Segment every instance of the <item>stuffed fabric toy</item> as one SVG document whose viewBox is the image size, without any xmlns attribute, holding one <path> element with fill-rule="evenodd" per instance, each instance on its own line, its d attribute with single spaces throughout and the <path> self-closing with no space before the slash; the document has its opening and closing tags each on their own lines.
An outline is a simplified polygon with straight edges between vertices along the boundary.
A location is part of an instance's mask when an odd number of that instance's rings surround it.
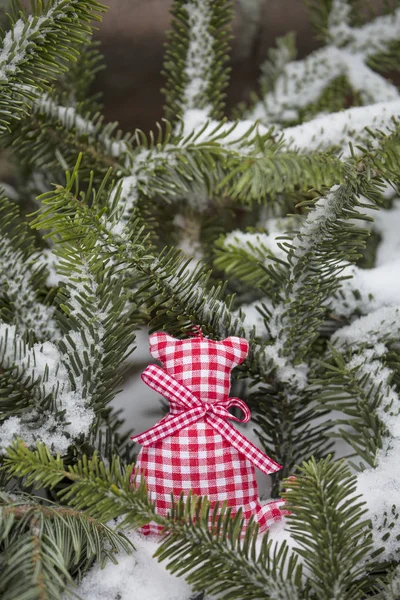
<svg viewBox="0 0 400 600">
<path fill-rule="evenodd" d="M 204 338 L 200 332 L 198 337 L 180 340 L 163 333 L 156 333 L 150 336 L 150 351 L 152 356 L 162 362 L 164 369 L 154 365 L 148 366 L 141 376 L 144 382 L 170 401 L 170 413 L 150 429 L 132 439 L 143 445 L 136 462 L 136 482 L 145 477 L 149 493 L 156 506 L 156 513 L 166 516 L 171 508 L 171 492 L 177 499 L 181 492 L 187 495 L 190 490 L 196 495 L 207 496 L 212 504 L 226 502 L 232 509 L 232 516 L 241 508 L 246 525 L 252 514 L 263 532 L 271 523 L 281 520 L 286 511 L 282 508 L 284 503 L 281 499 L 260 505 L 255 474 L 255 466 L 268 475 L 282 468 L 250 442 L 229 423 L 228 419 L 243 422 L 250 421 L 250 412 L 246 404 L 238 398 L 229 398 L 231 372 L 234 367 L 242 363 L 248 353 L 248 342 L 238 337 L 230 337 L 218 342 Z M 162 528 L 153 522 L 140 529 L 145 534 L 162 532 Z M 241 419 L 237 418 L 227 410 L 233 406 L 239 407 L 245 416 Z"/>
</svg>

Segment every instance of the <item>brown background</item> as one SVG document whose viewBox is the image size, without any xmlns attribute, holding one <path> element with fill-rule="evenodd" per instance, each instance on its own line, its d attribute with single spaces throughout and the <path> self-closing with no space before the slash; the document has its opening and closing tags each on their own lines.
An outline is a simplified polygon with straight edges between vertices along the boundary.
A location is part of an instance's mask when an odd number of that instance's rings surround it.
<svg viewBox="0 0 400 600">
<path fill-rule="evenodd" d="M 168 0 L 108 0 L 109 9 L 96 35 L 101 41 L 107 67 L 98 77 L 97 87 L 104 92 L 106 119 L 119 121 L 123 129 L 131 130 L 137 127 L 147 130 L 153 126 L 154 122 L 162 117 L 163 98 L 160 89 L 163 83 L 160 73 L 162 66 L 166 30 L 169 26 L 169 9 L 172 3 Z M 256 89 L 260 63 L 266 57 L 267 49 L 274 44 L 275 38 L 291 30 L 296 30 L 299 54 L 304 55 L 316 46 L 308 21 L 308 12 L 302 0 L 244 0 L 234 2 L 235 19 L 233 23 L 232 74 L 227 103 L 231 106 L 246 98 L 250 90 Z"/>
<path fill-rule="evenodd" d="M 138 127 L 148 131 L 162 116 L 163 99 L 160 89 L 163 83 L 160 73 L 162 66 L 166 30 L 169 26 L 169 11 L 172 1 L 168 0 L 102 0 L 110 6 L 96 35 L 101 42 L 107 67 L 98 77 L 97 87 L 104 92 L 105 110 L 107 120 L 118 120 L 125 131 Z M 298 56 L 303 57 L 318 45 L 309 22 L 309 13 L 304 0 L 234 0 L 233 43 L 231 59 L 232 65 L 231 83 L 228 92 L 228 109 L 248 97 L 249 92 L 256 89 L 260 63 L 266 58 L 268 49 L 275 44 L 275 38 L 291 31 L 296 31 Z M 380 12 L 385 0 L 363 0 L 360 4 L 364 12 L 374 9 Z"/>
</svg>

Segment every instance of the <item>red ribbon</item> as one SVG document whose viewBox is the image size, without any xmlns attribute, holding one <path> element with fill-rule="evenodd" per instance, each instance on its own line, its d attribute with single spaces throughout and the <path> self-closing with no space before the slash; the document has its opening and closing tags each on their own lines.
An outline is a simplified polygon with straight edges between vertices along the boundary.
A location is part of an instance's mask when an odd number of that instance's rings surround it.
<svg viewBox="0 0 400 600">
<path fill-rule="evenodd" d="M 226 421 L 228 419 L 244 423 L 250 420 L 251 413 L 246 404 L 238 398 L 229 398 L 213 403 L 203 402 L 198 398 L 187 388 L 158 366 L 154 365 L 149 365 L 141 376 L 143 381 L 154 390 L 167 398 L 170 403 L 170 413 L 155 425 L 138 436 L 132 436 L 131 439 L 145 446 L 151 445 L 202 419 L 210 425 L 228 442 L 264 473 L 269 474 L 279 471 L 282 467 L 266 455 Z M 240 407 L 245 417 L 240 419 L 232 415 L 228 410 L 232 406 Z"/>
</svg>

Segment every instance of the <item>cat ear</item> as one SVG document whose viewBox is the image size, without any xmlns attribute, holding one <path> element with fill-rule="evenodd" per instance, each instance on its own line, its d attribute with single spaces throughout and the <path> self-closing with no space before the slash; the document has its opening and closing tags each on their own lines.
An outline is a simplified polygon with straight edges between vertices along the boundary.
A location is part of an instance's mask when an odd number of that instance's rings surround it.
<svg viewBox="0 0 400 600">
<path fill-rule="evenodd" d="M 232 350 L 234 357 L 234 364 L 241 364 L 248 354 L 249 348 L 249 344 L 246 339 L 232 336 L 223 340 L 224 345 L 228 347 Z"/>
<path fill-rule="evenodd" d="M 156 332 L 151 335 L 149 339 L 150 343 L 150 352 L 153 357 L 162 361 L 164 361 L 165 357 L 167 353 L 167 349 L 170 349 L 172 345 L 176 343 L 178 340 L 167 334 L 163 332 Z"/>
</svg>

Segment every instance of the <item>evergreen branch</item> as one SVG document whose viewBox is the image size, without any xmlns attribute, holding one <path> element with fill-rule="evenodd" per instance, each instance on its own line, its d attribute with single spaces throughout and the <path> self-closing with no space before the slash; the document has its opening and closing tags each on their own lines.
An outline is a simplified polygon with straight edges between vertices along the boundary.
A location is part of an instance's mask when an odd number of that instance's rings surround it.
<svg viewBox="0 0 400 600">
<path fill-rule="evenodd" d="M 43 90 L 52 79 L 67 69 L 68 62 L 76 59 L 78 52 L 75 46 L 85 43 L 91 31 L 90 21 L 99 19 L 99 13 L 103 12 L 104 7 L 94 0 L 51 0 L 44 5 L 40 2 L 33 2 L 33 14 L 29 17 L 20 5 L 16 5 L 15 16 L 20 17 L 12 19 L 12 29 L 5 35 L 0 52 L 0 78 L 2 82 L 0 98 L 0 133 L 5 132 L 13 122 L 22 118 L 29 110 L 29 101 L 35 98 L 38 91 Z"/>
<path fill-rule="evenodd" d="M 318 404 L 314 393 L 308 389 L 302 390 L 289 385 L 284 385 L 277 382 L 270 387 L 263 385 L 249 395 L 249 403 L 252 408 L 253 418 L 258 427 L 257 431 L 260 440 L 267 454 L 274 457 L 277 462 L 282 465 L 282 469 L 273 478 L 272 496 L 280 495 L 280 482 L 294 473 L 298 465 L 312 456 L 317 459 L 326 457 L 331 450 L 333 445 L 331 437 L 332 423 L 327 420 L 328 410 Z"/>
<path fill-rule="evenodd" d="M 285 252 L 281 250 L 275 234 L 243 232 L 239 230 L 235 230 L 223 237 L 219 238 L 215 244 L 215 258 L 214 263 L 216 267 L 224 271 L 228 276 L 240 279 L 245 283 L 262 289 L 267 292 L 269 299 L 276 289 L 275 282 L 270 280 L 268 267 L 272 264 L 281 272 L 281 277 L 284 277 L 287 266 Z"/>
<path fill-rule="evenodd" d="M 358 0 L 324 0 L 320 1 L 314 0 L 305 0 L 310 10 L 310 18 L 312 24 L 319 34 L 319 36 L 326 41 L 329 41 L 331 31 L 341 25 L 347 28 L 356 25 L 357 9 Z"/>
<path fill-rule="evenodd" d="M 51 87 L 54 88 L 61 105 L 67 106 L 80 105 L 85 112 L 90 111 L 92 115 L 102 108 L 101 99 L 101 94 L 97 93 L 93 94 L 93 84 L 99 72 L 105 69 L 104 60 L 100 48 L 101 45 L 99 40 L 94 40 L 92 36 L 86 44 L 79 47 L 79 55 L 76 61 L 70 64 L 68 70 L 57 77 L 57 79 Z"/>
<path fill-rule="evenodd" d="M 16 370 L 18 376 L 22 373 L 29 383 L 36 383 L 32 390 L 34 407 L 20 417 L 16 416 L 19 408 L 2 425 L 2 446 L 7 446 L 13 436 L 19 435 L 30 445 L 34 439 L 43 440 L 57 451 L 64 453 L 70 444 L 84 434 L 94 436 L 98 423 L 94 421 L 95 415 L 99 416 L 113 397 L 116 387 L 122 382 L 123 364 L 135 337 L 131 315 L 133 308 L 127 309 L 128 294 L 121 288 L 126 281 L 116 276 L 116 267 L 104 260 L 104 256 L 93 240 L 87 237 L 74 246 L 67 242 L 59 246 L 59 269 L 63 284 L 58 294 L 59 313 L 58 317 L 64 337 L 57 342 L 57 346 L 48 342 L 44 345 L 37 344 L 28 349 L 18 337 L 14 327 L 3 326 L 2 363 L 5 368 Z M 15 352 L 22 345 L 24 351 Z M 41 410 L 35 418 L 35 412 Z"/>
<path fill-rule="evenodd" d="M 172 120 L 188 111 L 195 109 L 205 109 L 207 116 L 213 118 L 220 118 L 223 106 L 229 70 L 226 65 L 229 35 L 227 26 L 231 17 L 230 3 L 225 0 L 175 0 L 171 10 L 172 18 L 164 64 L 164 74 L 166 81 L 164 92 L 167 104 L 165 108 L 166 118 Z"/>
<path fill-rule="evenodd" d="M 321 365 L 320 375 L 315 380 L 315 384 L 319 386 L 318 396 L 324 409 L 342 412 L 347 417 L 334 419 L 337 431 L 334 435 L 348 443 L 363 462 L 372 467 L 376 467 L 378 453 L 383 444 L 382 438 L 387 432 L 385 425 L 379 416 L 385 396 L 386 406 L 391 404 L 391 400 L 394 392 L 387 387 L 387 379 L 391 372 L 381 363 L 379 353 L 375 353 L 373 349 L 367 349 L 362 352 L 357 352 L 357 348 L 344 354 L 331 347 L 331 360 L 328 356 Z M 362 462 L 359 466 L 361 470 L 364 466 Z M 366 360 L 368 367 L 364 364 Z"/>
<path fill-rule="evenodd" d="M 296 57 L 295 32 L 290 32 L 285 35 L 281 36 L 276 39 L 276 47 L 270 48 L 268 51 L 268 58 L 261 66 L 260 85 L 263 95 L 267 94 L 268 90 L 272 89 L 275 85 L 278 78 L 288 63 L 292 62 Z"/>
<path fill-rule="evenodd" d="M 371 22 L 359 27 L 350 27 L 350 22 L 356 13 L 348 0 L 326 0 L 318 3 L 312 3 L 314 8 L 313 14 L 328 43 L 325 47 L 316 50 L 300 61 L 283 61 L 278 75 L 270 80 L 271 87 L 263 90 L 264 96 L 248 113 L 248 118 L 261 120 L 268 125 L 275 123 L 293 123 L 310 119 L 314 115 L 324 111 L 340 110 L 348 104 L 348 96 L 352 95 L 354 104 L 364 104 L 399 100 L 398 88 L 371 68 L 373 56 L 389 51 L 399 40 L 400 9 L 396 9 L 391 14 L 378 17 Z M 328 94 L 330 86 L 335 86 L 335 94 Z M 347 94 L 340 90 L 340 87 L 350 90 Z M 336 105 L 341 98 L 342 106 Z"/>
<path fill-rule="evenodd" d="M 89 114 L 84 104 L 59 105 L 57 97 L 53 95 L 41 94 L 32 103 L 32 113 L 13 127 L 12 132 L 4 136 L 5 144 L 11 146 L 11 150 L 22 165 L 29 169 L 46 170 L 48 180 L 52 173 L 62 173 L 67 167 L 72 169 L 80 152 L 87 158 L 82 165 L 80 173 L 82 179 L 89 179 L 92 170 L 99 179 L 106 174 L 110 167 L 115 167 L 122 175 L 129 173 L 124 164 L 132 151 L 129 134 L 122 137 L 122 132 L 117 129 L 117 123 L 104 124 L 101 114 Z"/>
<path fill-rule="evenodd" d="M 314 597 L 308 593 L 312 591 L 319 597 L 336 597 L 331 593 L 337 588 L 339 598 L 362 598 L 361 593 L 370 583 L 362 578 L 371 571 L 371 535 L 368 520 L 361 520 L 365 513 L 362 502 L 354 496 L 355 479 L 344 464 L 337 465 L 328 460 L 317 463 L 313 460 L 302 465 L 300 479 L 288 481 L 290 488 L 284 495 L 292 512 L 290 518 L 291 534 L 299 546 L 290 554 L 286 544 L 276 545 L 266 534 L 257 549 L 258 526 L 252 521 L 244 532 L 240 511 L 234 518 L 226 505 L 211 507 L 207 499 L 190 496 L 185 500 L 181 495 L 168 517 L 157 516 L 148 500 L 143 479 L 138 487 L 130 484 L 132 464 L 122 469 L 117 458 L 107 467 L 94 456 L 90 461 L 85 457 L 74 466 L 65 467 L 60 457 L 52 457 L 46 447 L 39 444 L 36 451 L 29 450 L 20 442 L 15 442 L 8 452 L 3 468 L 9 477 L 23 477 L 27 485 L 53 487 L 66 478 L 72 483 L 57 494 L 75 509 L 83 509 L 93 518 L 103 521 L 112 518 L 125 517 L 118 527 L 139 526 L 152 519 L 165 527 L 165 536 L 156 554 L 159 559 L 168 561 L 168 568 L 178 575 L 184 575 L 197 591 L 202 589 L 227 599 L 275 598 L 279 590 L 283 599 Z M 309 572 L 305 583 L 296 554 L 300 555 Z M 223 577 L 215 577 L 216 573 L 224 573 Z"/>
<path fill-rule="evenodd" d="M 309 572 L 309 583 L 317 598 L 337 598 L 343 600 L 355 600 L 365 598 L 363 591 L 363 577 L 371 571 L 371 543 L 370 522 L 363 518 L 366 512 L 364 502 L 360 501 L 360 496 L 355 496 L 356 486 L 356 479 L 344 463 L 335 463 L 328 458 L 317 462 L 313 459 L 301 465 L 299 478 L 286 482 L 290 488 L 283 495 L 292 513 L 288 518 L 291 534 L 298 545 L 295 550 L 301 557 Z"/>
<path fill-rule="evenodd" d="M 216 191 L 220 191 L 219 184 L 227 173 L 241 164 L 245 157 L 263 148 L 271 137 L 272 132 L 265 130 L 259 132 L 256 124 L 247 122 L 202 121 L 200 125 L 187 131 L 183 125 L 173 138 L 171 126 L 167 120 L 164 133 L 159 125 L 157 136 L 151 132 L 149 138 L 139 131 L 135 132 L 135 151 L 131 159 L 130 175 L 122 179 L 122 187 L 120 201 L 123 220 L 127 220 L 141 196 L 153 197 L 159 195 L 171 199 L 182 198 L 197 190 L 211 198 Z"/>
<path fill-rule="evenodd" d="M 258 528 L 253 522 L 247 525 L 245 536 L 243 538 L 243 523 L 240 512 L 235 517 L 231 517 L 229 508 L 225 506 L 212 510 L 208 500 L 189 496 L 186 501 L 180 500 L 174 507 L 171 517 L 173 522 L 169 527 L 167 535 L 154 555 L 161 560 L 166 560 L 168 569 L 173 573 L 185 577 L 195 591 L 203 590 L 224 600 L 247 600 L 259 598 L 271 599 L 279 597 L 283 600 L 296 600 L 302 598 L 301 591 L 302 587 L 301 568 L 293 554 L 289 554 L 287 545 L 275 546 L 267 534 L 263 537 L 259 549 L 256 545 Z M 209 518 L 212 514 L 212 523 L 210 527 Z"/>
<path fill-rule="evenodd" d="M 52 342 L 36 343 L 31 347 L 15 332 L 15 326 L 0 325 L 0 364 L 6 369 L 11 370 L 14 377 L 23 378 L 24 393 L 29 395 L 29 400 L 24 402 L 26 408 L 20 416 L 15 416 L 22 411 L 17 405 L 13 415 L 7 418 L 0 426 L 0 449 L 4 451 L 14 438 L 18 436 L 31 445 L 38 439 L 45 442 L 56 451 L 65 453 L 73 440 L 84 435 L 88 435 L 94 419 L 94 413 L 79 393 L 71 389 L 69 376 L 59 349 Z"/>
<path fill-rule="evenodd" d="M 123 288 L 124 279 L 117 276 L 118 269 L 104 259 L 102 252 L 93 241 L 86 238 L 74 246 L 66 243 L 59 246 L 59 272 L 64 283 L 58 295 L 61 313 L 59 319 L 65 336 L 59 342 L 59 347 L 63 355 L 63 361 L 68 371 L 73 391 L 97 413 L 102 410 L 113 397 L 115 390 L 122 380 L 121 366 L 124 362 L 134 341 L 135 337 L 131 322 L 132 306 L 129 310 L 127 306 L 128 296 Z"/>
<path fill-rule="evenodd" d="M 40 503 L 39 499 L 26 495 L 8 497 L 5 493 L 0 493 L 0 547 L 2 551 L 2 570 L 0 576 L 0 592 L 5 599 L 19 598 L 28 600 L 57 599 L 66 587 L 74 584 L 72 577 L 88 570 L 96 560 L 100 561 L 109 558 L 115 560 L 114 555 L 121 549 L 128 551 L 132 548 L 125 536 L 112 530 L 106 525 L 80 511 L 44 503 Z"/>
<path fill-rule="evenodd" d="M 266 150 L 261 154 L 246 158 L 239 162 L 235 160 L 236 165 L 231 165 L 227 170 L 229 174 L 220 182 L 219 187 L 227 195 L 247 203 L 262 202 L 266 196 L 295 191 L 303 192 L 308 191 L 312 188 L 320 189 L 331 186 L 342 182 L 344 178 L 344 167 L 342 162 L 334 157 L 326 154 L 317 154 L 303 155 L 288 151 L 279 151 L 279 145 L 276 149 Z"/>
<path fill-rule="evenodd" d="M 342 328 L 332 336 L 332 342 L 326 356 L 318 369 L 315 384 L 319 386 L 318 396 L 324 408 L 341 411 L 347 418 L 336 420 L 336 425 L 340 427 L 337 436 L 345 440 L 369 467 L 376 468 L 379 451 L 387 444 L 387 438 L 392 435 L 389 415 L 394 415 L 399 404 L 398 394 L 392 382 L 394 373 L 387 363 L 386 357 L 389 352 L 387 345 L 391 340 L 399 338 L 399 307 L 385 307 L 353 321 L 351 325 Z M 360 469 L 365 468 L 361 462 Z"/>
<path fill-rule="evenodd" d="M 326 197 L 318 201 L 308 216 L 303 226 L 288 245 L 288 261 L 290 266 L 287 278 L 282 291 L 283 300 L 272 312 L 269 324 L 271 335 L 276 341 L 273 351 L 282 357 L 286 355 L 293 364 L 301 363 L 309 351 L 311 345 L 318 335 L 318 329 L 324 319 L 327 301 L 340 286 L 340 274 L 347 262 L 354 262 L 359 256 L 359 249 L 363 247 L 368 231 L 351 223 L 349 219 L 359 219 L 370 220 L 372 219 L 359 213 L 358 207 L 374 207 L 374 203 L 367 205 L 359 201 L 361 195 L 373 203 L 379 200 L 378 188 L 361 175 L 357 178 L 350 176 L 342 186 L 334 186 Z"/>
<path fill-rule="evenodd" d="M 400 129 L 398 123 L 396 122 L 393 132 L 389 134 L 379 131 L 370 133 L 374 138 L 374 143 L 378 142 L 378 147 L 371 150 L 370 155 L 370 159 L 372 164 L 377 171 L 379 175 L 387 181 L 397 183 L 400 164 Z"/>
<path fill-rule="evenodd" d="M 78 510 L 85 510 L 92 518 L 105 522 L 123 516 L 118 528 L 139 527 L 152 520 L 163 525 L 168 521 L 154 513 L 154 507 L 148 499 L 145 481 L 142 477 L 140 482 L 137 486 L 131 480 L 134 464 L 122 466 L 118 457 L 114 457 L 108 467 L 101 461 L 96 453 L 89 459 L 85 456 L 74 465 L 65 467 L 64 462 L 59 455 L 53 457 L 44 444 L 38 443 L 36 450 L 30 450 L 20 440 L 15 442 L 8 448 L 4 463 L 4 469 L 10 477 L 23 477 L 27 485 L 32 485 L 36 488 L 44 487 L 52 489 L 65 479 L 72 483 L 57 492 L 61 500 Z"/>
<path fill-rule="evenodd" d="M 322 96 L 325 89 L 342 75 L 345 69 L 340 51 L 333 46 L 316 50 L 301 61 L 291 61 L 286 63 L 278 76 L 273 80 L 273 89 L 267 89 L 263 97 L 246 113 L 246 118 L 259 120 L 267 126 L 274 124 L 288 124 L 303 121 L 308 109 L 312 115 L 319 112 L 325 108 L 318 105 L 319 110 L 313 110 L 313 104 L 319 104 L 318 101 Z"/>
<path fill-rule="evenodd" d="M 329 25 L 329 32 L 331 39 L 335 39 L 340 43 L 346 43 L 347 47 L 352 53 L 362 55 L 367 58 L 386 51 L 394 41 L 398 41 L 399 37 L 400 19 L 400 8 L 393 10 L 390 14 L 379 16 L 367 23 L 359 27 L 350 27 L 348 23 L 342 16 L 344 10 L 348 12 L 346 7 L 347 3 L 343 0 L 333 0 L 333 6 L 338 8 L 338 14 L 334 16 L 331 13 Z"/>
<path fill-rule="evenodd" d="M 353 152 L 363 153 L 363 145 L 373 152 L 374 146 L 374 138 L 370 131 L 381 131 L 389 135 L 396 128 L 396 120 L 400 114 L 400 100 L 386 101 L 363 107 L 355 107 L 325 116 L 318 116 L 312 120 L 293 127 L 288 127 L 283 130 L 283 136 L 288 148 L 295 148 L 304 152 L 322 151 L 326 149 L 336 149 L 344 159 L 351 156 Z M 355 148 L 358 144 L 359 148 Z"/>
<path fill-rule="evenodd" d="M 283 599 L 301 598 L 301 569 L 295 557 L 290 555 L 287 546 L 274 547 L 268 536 L 264 536 L 260 550 L 256 549 L 258 527 L 252 522 L 247 528 L 245 536 L 242 535 L 242 522 L 240 513 L 233 519 L 225 506 L 214 508 L 212 533 L 209 528 L 210 503 L 205 499 L 189 496 L 186 501 L 181 497 L 174 506 L 170 516 L 165 518 L 155 514 L 152 506 L 149 502 L 143 482 L 136 488 L 129 483 L 133 464 L 123 469 L 116 458 L 107 469 L 94 455 L 90 461 L 84 457 L 77 465 L 66 468 L 59 457 L 54 458 L 42 444 L 34 451 L 29 450 L 20 442 L 16 442 L 8 451 L 4 467 L 9 476 L 24 477 L 27 485 L 54 487 L 65 478 L 71 480 L 71 485 L 59 493 L 60 497 L 76 509 L 84 509 L 91 517 L 102 521 L 123 516 L 124 520 L 118 527 L 139 526 L 152 519 L 166 527 L 166 537 L 155 555 L 161 560 L 167 560 L 171 571 L 184 576 L 199 590 L 205 588 L 209 591 L 223 593 L 222 598 L 247 599 L 258 597 L 261 591 L 266 598 L 274 598 L 273 592 L 280 589 Z M 222 569 L 227 579 L 216 578 L 213 574 Z M 271 590 L 271 595 L 265 596 L 265 590 Z"/>
<path fill-rule="evenodd" d="M 189 261 L 178 251 L 171 249 L 156 253 L 149 244 L 139 223 L 132 223 L 130 229 L 113 226 L 113 216 L 118 209 L 118 194 L 113 197 L 111 206 L 104 207 L 103 202 L 107 196 L 106 183 L 102 186 L 89 207 L 84 193 L 80 193 L 80 200 L 76 196 L 78 190 L 77 186 L 78 164 L 73 174 L 68 176 L 65 188 L 58 186 L 55 191 L 41 196 L 43 207 L 32 225 L 36 228 L 53 229 L 54 237 L 67 239 L 78 237 L 82 239 L 89 235 L 93 246 L 100 241 L 104 260 L 111 260 L 120 268 L 125 265 L 139 273 L 145 283 L 136 292 L 136 297 L 147 303 L 148 309 L 154 316 L 150 326 L 155 327 L 167 314 L 172 327 L 171 332 L 182 329 L 186 330 L 189 325 L 194 323 L 202 326 L 205 332 L 209 332 L 218 338 L 224 338 L 230 335 L 245 336 L 246 332 L 240 319 L 231 312 L 232 297 L 224 299 L 224 285 L 220 284 L 208 290 L 209 275 L 200 263 L 193 269 L 188 269 Z M 263 348 L 252 343 L 247 364 L 255 372 L 260 368 L 263 377 L 267 377 L 273 367 L 270 360 L 265 362 Z M 75 219 L 75 214 L 79 214 L 79 220 Z"/>
<path fill-rule="evenodd" d="M 20 222 L 18 207 L 6 198 L 2 190 L 0 196 L 0 251 L 2 259 L 0 266 L 0 283 L 2 290 L 0 301 L 0 311 L 1 317 L 11 324 L 16 326 L 17 331 L 21 336 L 32 332 L 37 340 L 56 340 L 61 336 L 54 318 L 54 308 L 45 304 L 45 283 L 47 275 L 45 268 L 38 260 L 38 251 L 34 245 L 34 241 L 25 224 Z"/>
</svg>

